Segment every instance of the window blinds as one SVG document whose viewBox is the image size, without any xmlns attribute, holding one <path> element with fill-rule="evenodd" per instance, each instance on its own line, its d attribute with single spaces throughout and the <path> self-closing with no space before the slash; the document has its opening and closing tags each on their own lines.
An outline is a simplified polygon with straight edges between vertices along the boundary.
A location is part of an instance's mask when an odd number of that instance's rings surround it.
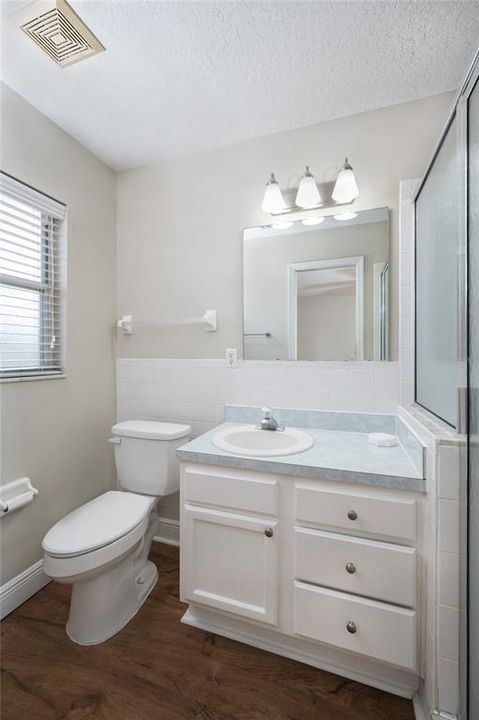
<svg viewBox="0 0 479 720">
<path fill-rule="evenodd" d="M 0 172 L 0 378 L 41 377 L 64 373 L 64 326 L 63 309 L 65 301 L 65 267 L 64 224 L 66 213 L 65 205 Z"/>
</svg>

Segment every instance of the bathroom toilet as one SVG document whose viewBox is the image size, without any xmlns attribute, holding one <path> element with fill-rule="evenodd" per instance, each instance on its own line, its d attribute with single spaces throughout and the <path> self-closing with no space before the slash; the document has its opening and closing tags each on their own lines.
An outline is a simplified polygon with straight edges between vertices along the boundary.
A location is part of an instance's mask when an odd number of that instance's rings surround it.
<svg viewBox="0 0 479 720">
<path fill-rule="evenodd" d="M 188 439 L 191 429 L 188 425 L 138 420 L 130 420 L 113 425 L 110 441 L 114 446 L 118 490 L 107 492 L 78 508 L 56 523 L 45 536 L 42 543 L 44 554 L 44 572 L 54 580 L 72 585 L 70 610 L 66 628 L 67 634 L 74 642 L 84 645 L 97 644 L 116 634 L 136 613 L 155 585 L 158 573 L 156 567 L 148 558 L 158 519 L 155 508 L 160 499 L 179 490 L 179 467 L 175 450 Z"/>
</svg>

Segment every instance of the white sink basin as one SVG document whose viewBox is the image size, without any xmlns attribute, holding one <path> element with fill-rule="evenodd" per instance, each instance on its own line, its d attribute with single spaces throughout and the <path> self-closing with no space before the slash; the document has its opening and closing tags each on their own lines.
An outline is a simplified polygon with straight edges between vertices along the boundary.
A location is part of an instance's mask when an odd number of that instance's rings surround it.
<svg viewBox="0 0 479 720">
<path fill-rule="evenodd" d="M 257 429 L 254 425 L 243 425 L 241 426 L 229 427 L 221 429 L 213 436 L 212 441 L 217 448 L 235 454 L 253 456 L 282 456 L 300 453 L 312 447 L 314 440 L 308 433 L 294 428 L 287 428 L 283 431 L 270 431 Z"/>
</svg>

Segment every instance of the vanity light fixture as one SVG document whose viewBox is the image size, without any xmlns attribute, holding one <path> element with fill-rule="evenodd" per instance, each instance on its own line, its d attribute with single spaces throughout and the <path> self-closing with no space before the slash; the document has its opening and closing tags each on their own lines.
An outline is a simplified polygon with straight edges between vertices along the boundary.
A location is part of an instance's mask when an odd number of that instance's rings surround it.
<svg viewBox="0 0 479 720">
<path fill-rule="evenodd" d="M 271 225 L 271 228 L 278 230 L 288 229 L 293 226 L 293 222 L 291 221 L 285 221 L 281 222 L 275 223 Z"/>
<path fill-rule="evenodd" d="M 302 220 L 302 224 L 306 226 L 313 226 L 318 225 L 324 222 L 324 217 L 309 217 L 311 218 L 306 218 Z"/>
<path fill-rule="evenodd" d="M 341 167 L 335 180 L 316 183 L 308 165 L 299 183 L 299 187 L 288 187 L 281 190 L 273 172 L 266 186 L 261 210 L 272 215 L 281 215 L 293 213 L 299 210 L 321 209 L 351 204 L 359 194 L 358 185 L 352 168 L 346 157 L 345 164 Z"/>
<path fill-rule="evenodd" d="M 317 207 L 321 201 L 320 193 L 308 166 L 306 166 L 305 172 L 301 179 L 297 193 L 295 202 L 296 206 L 305 209 Z"/>
<path fill-rule="evenodd" d="M 346 158 L 344 164 L 340 170 L 336 181 L 332 195 L 333 200 L 338 203 L 349 203 L 359 196 L 359 190 L 353 169 Z"/>
<path fill-rule="evenodd" d="M 276 180 L 273 171 L 267 183 L 263 199 L 262 206 L 262 211 L 272 214 L 280 213 L 286 209 L 286 205 L 279 185 Z"/>
<path fill-rule="evenodd" d="M 343 213 L 334 215 L 334 219 L 338 221 L 344 221 L 356 218 L 358 213 L 354 212 L 345 212 Z"/>
</svg>

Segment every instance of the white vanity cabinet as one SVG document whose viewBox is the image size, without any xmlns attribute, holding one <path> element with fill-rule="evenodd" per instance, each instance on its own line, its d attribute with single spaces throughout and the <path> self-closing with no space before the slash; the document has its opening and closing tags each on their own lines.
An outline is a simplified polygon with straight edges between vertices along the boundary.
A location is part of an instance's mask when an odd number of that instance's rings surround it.
<svg viewBox="0 0 479 720">
<path fill-rule="evenodd" d="M 183 514 L 181 541 L 189 550 L 182 556 L 183 568 L 183 592 L 185 599 L 273 625 L 277 623 L 277 585 L 278 553 L 276 533 L 277 523 L 253 517 L 186 505 Z"/>
<path fill-rule="evenodd" d="M 334 482 L 188 462 L 181 463 L 181 599 L 191 605 L 183 621 L 261 647 L 406 696 L 411 696 L 418 684 L 420 636 L 419 610 L 423 570 L 421 539 L 422 494 L 416 492 Z"/>
<path fill-rule="evenodd" d="M 262 473 L 240 473 L 224 468 L 212 468 L 199 465 L 183 465 L 181 483 L 181 587 L 182 597 L 187 600 L 275 626 L 277 622 L 278 580 L 278 544 L 277 540 L 278 480 Z"/>
<path fill-rule="evenodd" d="M 295 481 L 296 504 L 293 626 L 296 633 L 414 671 L 417 667 L 417 551 L 415 546 L 418 532 L 417 498 L 376 488 L 335 488 L 329 483 Z"/>
</svg>

